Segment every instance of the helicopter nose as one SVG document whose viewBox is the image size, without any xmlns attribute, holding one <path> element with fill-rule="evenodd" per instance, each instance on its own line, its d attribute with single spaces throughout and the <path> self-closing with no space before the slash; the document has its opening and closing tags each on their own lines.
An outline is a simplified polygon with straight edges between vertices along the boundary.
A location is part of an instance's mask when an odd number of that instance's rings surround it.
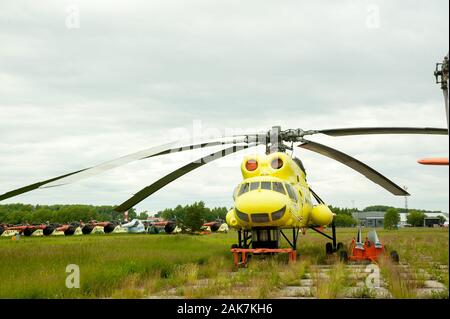
<svg viewBox="0 0 450 319">
<path fill-rule="evenodd" d="M 287 196 L 278 192 L 270 190 L 255 190 L 242 195 L 235 200 L 235 207 L 238 217 L 244 221 L 249 221 L 249 217 L 254 222 L 270 222 L 269 216 L 273 221 L 282 217 L 285 213 L 288 207 L 289 199 Z"/>
</svg>

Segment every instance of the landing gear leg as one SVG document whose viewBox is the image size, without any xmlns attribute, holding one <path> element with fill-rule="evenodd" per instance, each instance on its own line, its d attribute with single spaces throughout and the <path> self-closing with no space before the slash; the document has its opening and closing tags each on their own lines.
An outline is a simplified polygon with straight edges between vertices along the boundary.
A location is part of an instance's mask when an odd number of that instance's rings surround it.
<svg viewBox="0 0 450 319">
<path fill-rule="evenodd" d="M 241 248 L 242 248 L 242 232 L 240 229 L 238 232 L 238 247 Z"/>
<path fill-rule="evenodd" d="M 331 242 L 326 243 L 326 251 L 327 255 L 331 254 L 343 248 L 343 244 L 341 242 L 337 243 L 336 228 L 334 221 L 333 221 L 331 225 L 332 232 L 332 236 L 329 235 L 324 233 L 320 230 L 314 227 L 309 227 L 313 230 L 325 237 L 331 240 Z"/>
<path fill-rule="evenodd" d="M 337 251 L 336 236 L 336 230 L 335 223 L 333 220 L 332 225 L 332 239 L 333 251 L 335 252 Z"/>
<path fill-rule="evenodd" d="M 251 244 L 251 237 L 252 237 L 247 230 L 239 230 L 237 231 L 238 235 L 238 242 L 237 244 L 233 244 L 231 248 L 249 248 Z"/>
<path fill-rule="evenodd" d="M 296 251 L 297 249 L 297 244 L 299 232 L 299 228 L 293 228 L 292 231 L 293 229 L 292 239 L 292 243 L 288 238 L 284 233 L 281 229 L 280 232 L 285 239 L 293 250 Z"/>
<path fill-rule="evenodd" d="M 293 245 L 292 249 L 296 251 L 297 249 L 297 243 L 299 231 L 299 229 L 293 228 Z"/>
</svg>

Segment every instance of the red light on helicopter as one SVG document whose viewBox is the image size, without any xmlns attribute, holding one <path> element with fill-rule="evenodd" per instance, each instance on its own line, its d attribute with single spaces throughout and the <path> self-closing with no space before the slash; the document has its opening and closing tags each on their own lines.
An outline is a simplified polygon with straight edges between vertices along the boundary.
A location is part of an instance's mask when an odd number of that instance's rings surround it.
<svg viewBox="0 0 450 319">
<path fill-rule="evenodd" d="M 246 169 L 249 171 L 253 171 L 257 169 L 258 168 L 258 164 L 256 160 L 248 160 L 245 165 Z"/>
</svg>

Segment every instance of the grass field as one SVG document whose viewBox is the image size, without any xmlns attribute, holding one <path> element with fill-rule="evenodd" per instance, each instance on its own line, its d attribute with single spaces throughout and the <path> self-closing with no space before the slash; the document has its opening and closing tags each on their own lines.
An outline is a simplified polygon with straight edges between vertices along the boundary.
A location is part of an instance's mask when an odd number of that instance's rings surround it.
<svg viewBox="0 0 450 319">
<path fill-rule="evenodd" d="M 274 258 L 254 258 L 247 269 L 234 269 L 229 248 L 236 240 L 236 233 L 203 235 L 153 235 L 119 234 L 60 237 L 22 237 L 18 242 L 0 236 L 0 298 L 146 298 L 166 296 L 176 296 L 186 298 L 228 297 L 261 298 L 279 297 L 282 288 L 295 285 L 301 280 L 308 280 L 306 274 L 313 274 L 312 280 L 314 289 L 310 296 L 320 298 L 340 298 L 347 283 L 353 278 L 350 270 L 337 261 L 332 263 L 328 280 L 320 280 L 320 275 L 314 277 L 314 266 L 329 264 L 324 249 L 326 239 L 310 230 L 305 236 L 299 236 L 299 261 L 295 264 L 287 264 L 285 256 Z M 393 231 L 378 230 L 379 237 L 388 248 L 398 251 L 402 263 L 407 263 L 414 272 L 414 280 L 404 279 L 398 269 L 388 261 L 380 263 L 382 274 L 392 298 L 415 298 L 414 288 L 420 288 L 427 278 L 420 278 L 422 271 L 426 271 L 432 278 L 446 286 L 447 290 L 431 297 L 448 298 L 448 273 L 441 269 L 448 266 L 449 234 L 447 229 L 414 229 L 410 228 Z M 66 266 L 70 264 L 77 264 L 80 270 L 80 288 L 66 288 Z M 338 229 L 338 239 L 347 245 L 355 234 L 356 229 Z M 363 287 L 353 297 L 376 297 Z"/>
</svg>

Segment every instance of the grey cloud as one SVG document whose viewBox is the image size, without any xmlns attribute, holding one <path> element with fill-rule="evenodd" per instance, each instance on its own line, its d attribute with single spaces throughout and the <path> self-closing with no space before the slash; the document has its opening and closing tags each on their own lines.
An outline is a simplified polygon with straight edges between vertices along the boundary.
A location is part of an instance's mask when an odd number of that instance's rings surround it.
<svg viewBox="0 0 450 319">
<path fill-rule="evenodd" d="M 445 126 L 441 94 L 432 76 L 434 65 L 448 51 L 448 1 L 360 1 L 330 1 L 322 3 L 299 1 L 133 1 L 117 4 L 106 1 L 3 1 L 0 5 L 0 139 L 0 192 L 32 182 L 95 164 L 165 142 L 174 128 L 191 129 L 193 120 L 201 120 L 205 128 L 267 129 L 276 123 L 285 128 L 318 128 L 356 126 Z M 369 164 L 397 182 L 411 186 L 411 206 L 448 210 L 448 169 L 418 166 L 415 161 L 421 157 L 449 155 L 445 137 L 388 137 L 334 138 L 315 136 L 314 140 L 340 149 Z M 80 183 L 24 195 L 17 199 L 30 202 L 75 202 L 115 204 L 178 164 L 171 159 L 130 165 Z M 199 172 L 191 172 L 137 207 L 152 210 L 204 198 L 208 204 L 231 205 L 231 190 L 240 179 L 239 160 L 236 156 L 236 167 L 220 167 L 222 161 L 209 164 Z M 403 199 L 394 197 L 339 164 L 305 151 L 297 151 L 307 166 L 312 184 L 318 181 L 318 191 L 333 204 L 349 206 L 352 199 L 362 206 L 382 202 L 401 205 Z M 79 4 L 81 29 L 67 29 L 64 24 L 67 5 Z M 367 7 L 374 4 L 380 9 L 380 28 L 366 28 Z M 217 173 L 214 188 L 207 177 Z M 191 158 L 186 155 L 179 164 Z"/>
</svg>

